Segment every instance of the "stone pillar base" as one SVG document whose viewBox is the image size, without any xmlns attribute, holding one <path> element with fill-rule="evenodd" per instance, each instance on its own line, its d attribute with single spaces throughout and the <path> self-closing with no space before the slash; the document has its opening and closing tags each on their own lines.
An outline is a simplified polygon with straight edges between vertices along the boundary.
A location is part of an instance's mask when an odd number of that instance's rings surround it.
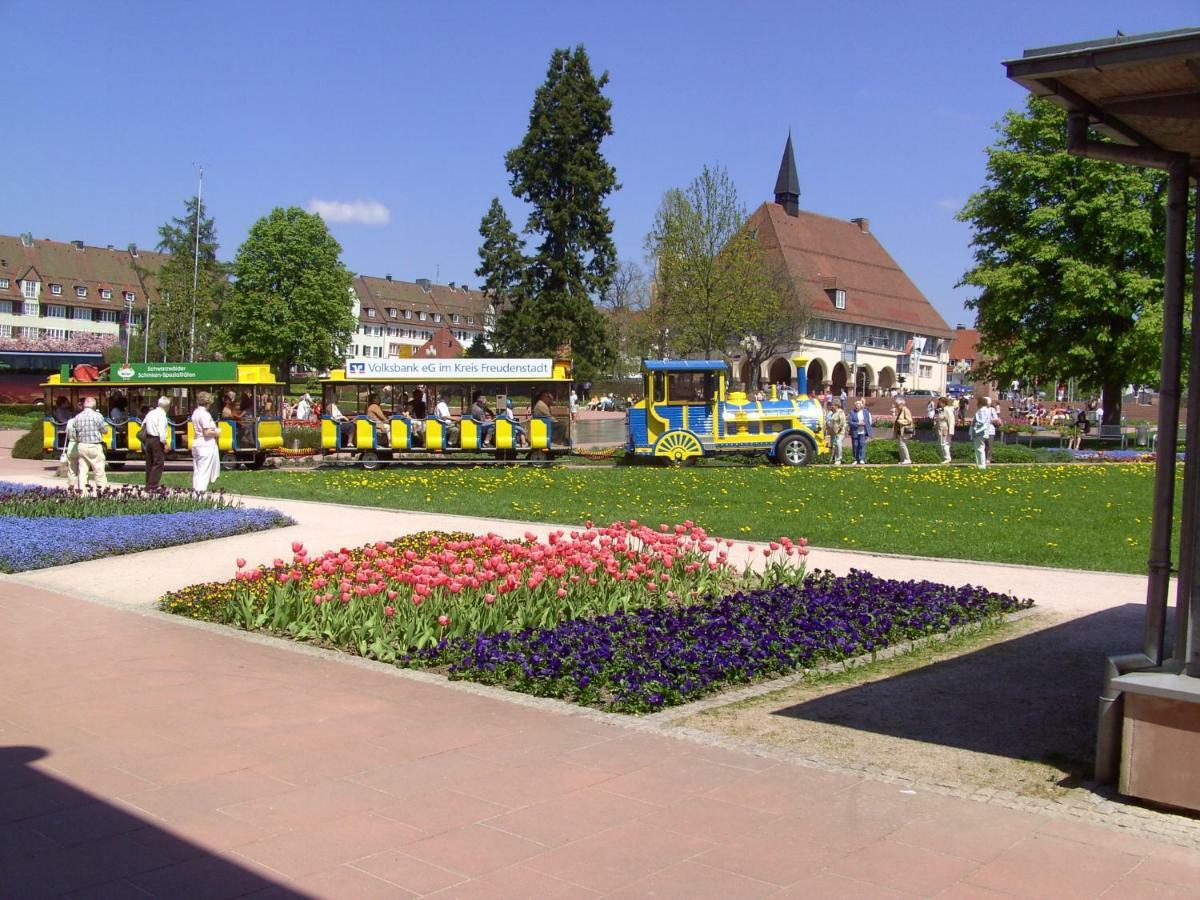
<svg viewBox="0 0 1200 900">
<path fill-rule="evenodd" d="M 1142 672 L 1122 676 L 1114 681 L 1124 692 L 1124 711 L 1119 789 L 1122 794 L 1172 806 L 1200 812 L 1200 680 L 1166 672 Z"/>
</svg>

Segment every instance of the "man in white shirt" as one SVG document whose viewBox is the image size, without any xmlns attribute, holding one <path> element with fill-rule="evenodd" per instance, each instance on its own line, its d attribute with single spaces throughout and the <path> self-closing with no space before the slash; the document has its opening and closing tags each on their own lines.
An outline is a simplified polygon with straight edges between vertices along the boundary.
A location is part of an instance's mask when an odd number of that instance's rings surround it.
<svg viewBox="0 0 1200 900">
<path fill-rule="evenodd" d="M 142 424 L 141 441 L 146 456 L 146 483 L 148 487 L 159 486 L 165 463 L 165 449 L 169 434 L 168 410 L 172 401 L 167 397 L 163 396 L 158 398 L 156 407 L 146 414 Z"/>
<path fill-rule="evenodd" d="M 446 396 L 443 394 L 438 397 L 434 412 L 434 417 L 443 423 L 445 430 L 447 443 L 455 443 L 458 438 L 458 429 L 451 415 L 448 404 L 446 400 Z"/>
<path fill-rule="evenodd" d="M 344 447 L 350 447 L 354 446 L 355 427 L 354 423 L 350 418 L 343 414 L 335 401 L 331 401 L 329 407 L 329 418 L 336 423 L 339 436 L 339 446 Z"/>
<path fill-rule="evenodd" d="M 302 396 L 296 407 L 296 419 L 303 421 L 307 421 L 311 419 L 312 415 L 312 399 L 309 393 L 305 392 Z"/>
<path fill-rule="evenodd" d="M 193 429 L 192 448 L 193 464 L 193 490 L 199 493 L 206 492 L 210 483 L 219 477 L 220 465 L 218 442 L 219 430 L 207 408 L 212 399 L 210 394 L 202 391 L 197 394 L 197 405 L 191 417 Z"/>
</svg>

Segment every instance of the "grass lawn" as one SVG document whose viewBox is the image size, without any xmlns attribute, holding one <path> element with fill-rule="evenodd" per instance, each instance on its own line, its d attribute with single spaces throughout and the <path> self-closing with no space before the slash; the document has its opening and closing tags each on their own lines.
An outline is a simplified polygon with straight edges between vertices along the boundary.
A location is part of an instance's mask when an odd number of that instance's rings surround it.
<svg viewBox="0 0 1200 900">
<path fill-rule="evenodd" d="M 984 473 L 967 466 L 793 469 L 765 466 L 664 469 L 653 467 L 530 468 L 223 472 L 219 484 L 226 490 L 249 494 L 568 524 L 634 518 L 654 524 L 690 519 L 721 536 L 755 540 L 801 535 L 817 546 L 1138 573 L 1146 566 L 1154 468 L 1145 464 L 995 466 Z M 163 481 L 185 487 L 191 476 L 176 472 Z"/>
</svg>

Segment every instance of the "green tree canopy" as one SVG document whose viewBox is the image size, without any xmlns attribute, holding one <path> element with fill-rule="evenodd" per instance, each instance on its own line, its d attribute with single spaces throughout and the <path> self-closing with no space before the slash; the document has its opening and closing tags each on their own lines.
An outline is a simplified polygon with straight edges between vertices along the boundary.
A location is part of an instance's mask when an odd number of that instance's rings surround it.
<svg viewBox="0 0 1200 900">
<path fill-rule="evenodd" d="M 479 230 L 482 240 L 479 250 L 480 264 L 474 272 L 483 279 L 483 289 L 498 310 L 503 310 L 491 338 L 492 345 L 502 352 L 522 352 L 524 336 L 514 326 L 521 317 L 514 312 L 520 301 L 526 263 L 523 254 L 524 243 L 518 237 L 498 197 L 494 197 L 481 222 Z"/>
<path fill-rule="evenodd" d="M 513 194 L 531 206 L 525 232 L 540 239 L 535 251 L 524 263 L 518 302 L 502 310 L 496 331 L 503 346 L 537 354 L 550 354 L 563 344 L 571 344 L 577 371 L 585 377 L 609 370 L 614 354 L 606 323 L 592 302 L 605 292 L 616 268 L 616 250 L 611 238 L 612 224 L 604 199 L 618 187 L 614 170 L 601 153 L 601 142 L 612 133 L 611 102 L 602 92 L 609 75 L 594 76 L 584 47 L 554 50 L 544 83 L 536 90 L 525 139 L 505 156 Z"/>
<path fill-rule="evenodd" d="M 664 322 L 669 329 L 668 349 L 683 355 L 726 356 L 740 350 L 756 364 L 802 339 L 808 312 L 786 272 L 766 254 L 750 228 L 734 184 L 722 166 L 706 167 L 686 188 L 669 190 L 664 196 L 645 244 L 655 267 L 655 292 L 653 305 L 659 309 L 651 321 Z"/>
<path fill-rule="evenodd" d="M 998 126 L 1000 137 L 987 151 L 987 182 L 957 216 L 973 228 L 974 265 L 961 282 L 982 289 L 967 305 L 976 309 L 981 351 L 992 360 L 982 373 L 1001 380 L 1035 377 L 1074 378 L 1102 387 L 1106 423 L 1119 422 L 1122 384 L 1157 381 L 1161 353 L 1160 338 L 1166 178 L 1158 172 L 1072 156 L 1066 150 L 1066 113 L 1047 101 L 1031 97 L 1024 112 L 1010 111 Z"/>
<path fill-rule="evenodd" d="M 229 286 L 228 267 L 216 258 L 219 246 L 214 221 L 201 201 L 194 196 L 186 200 L 184 216 L 170 219 L 158 228 L 159 240 L 156 250 L 170 256 L 157 272 L 143 271 L 143 276 L 156 285 L 157 295 L 150 309 L 149 355 L 166 360 L 208 359 L 212 353 L 211 342 Z M 195 334 L 194 357 L 192 351 L 193 291 L 194 264 L 195 268 Z M 199 215 L 199 252 L 196 256 L 197 211 Z"/>
<path fill-rule="evenodd" d="M 343 359 L 356 325 L 350 291 L 353 277 L 340 260 L 341 248 L 319 216 L 296 207 L 278 208 L 255 223 L 232 264 L 235 282 L 223 311 L 219 346 L 226 356 L 240 361 L 271 363 L 278 377 L 286 379 L 295 365 L 317 370 L 331 367 Z"/>
</svg>

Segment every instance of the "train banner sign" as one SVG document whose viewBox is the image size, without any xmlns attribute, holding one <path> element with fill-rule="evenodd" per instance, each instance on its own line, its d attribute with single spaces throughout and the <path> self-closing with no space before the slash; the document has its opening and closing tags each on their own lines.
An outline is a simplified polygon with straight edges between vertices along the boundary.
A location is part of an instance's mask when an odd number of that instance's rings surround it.
<svg viewBox="0 0 1200 900">
<path fill-rule="evenodd" d="M 401 358 L 350 358 L 346 360 L 345 373 L 347 380 L 382 380 L 402 378 L 453 379 L 476 379 L 482 381 L 529 378 L 534 379 L 552 378 L 554 362 L 550 359 L 493 359 Z"/>
<path fill-rule="evenodd" d="M 208 383 L 237 382 L 237 364 L 233 362 L 167 363 L 128 363 L 111 368 L 112 381 L 131 382 L 191 381 Z"/>
</svg>

